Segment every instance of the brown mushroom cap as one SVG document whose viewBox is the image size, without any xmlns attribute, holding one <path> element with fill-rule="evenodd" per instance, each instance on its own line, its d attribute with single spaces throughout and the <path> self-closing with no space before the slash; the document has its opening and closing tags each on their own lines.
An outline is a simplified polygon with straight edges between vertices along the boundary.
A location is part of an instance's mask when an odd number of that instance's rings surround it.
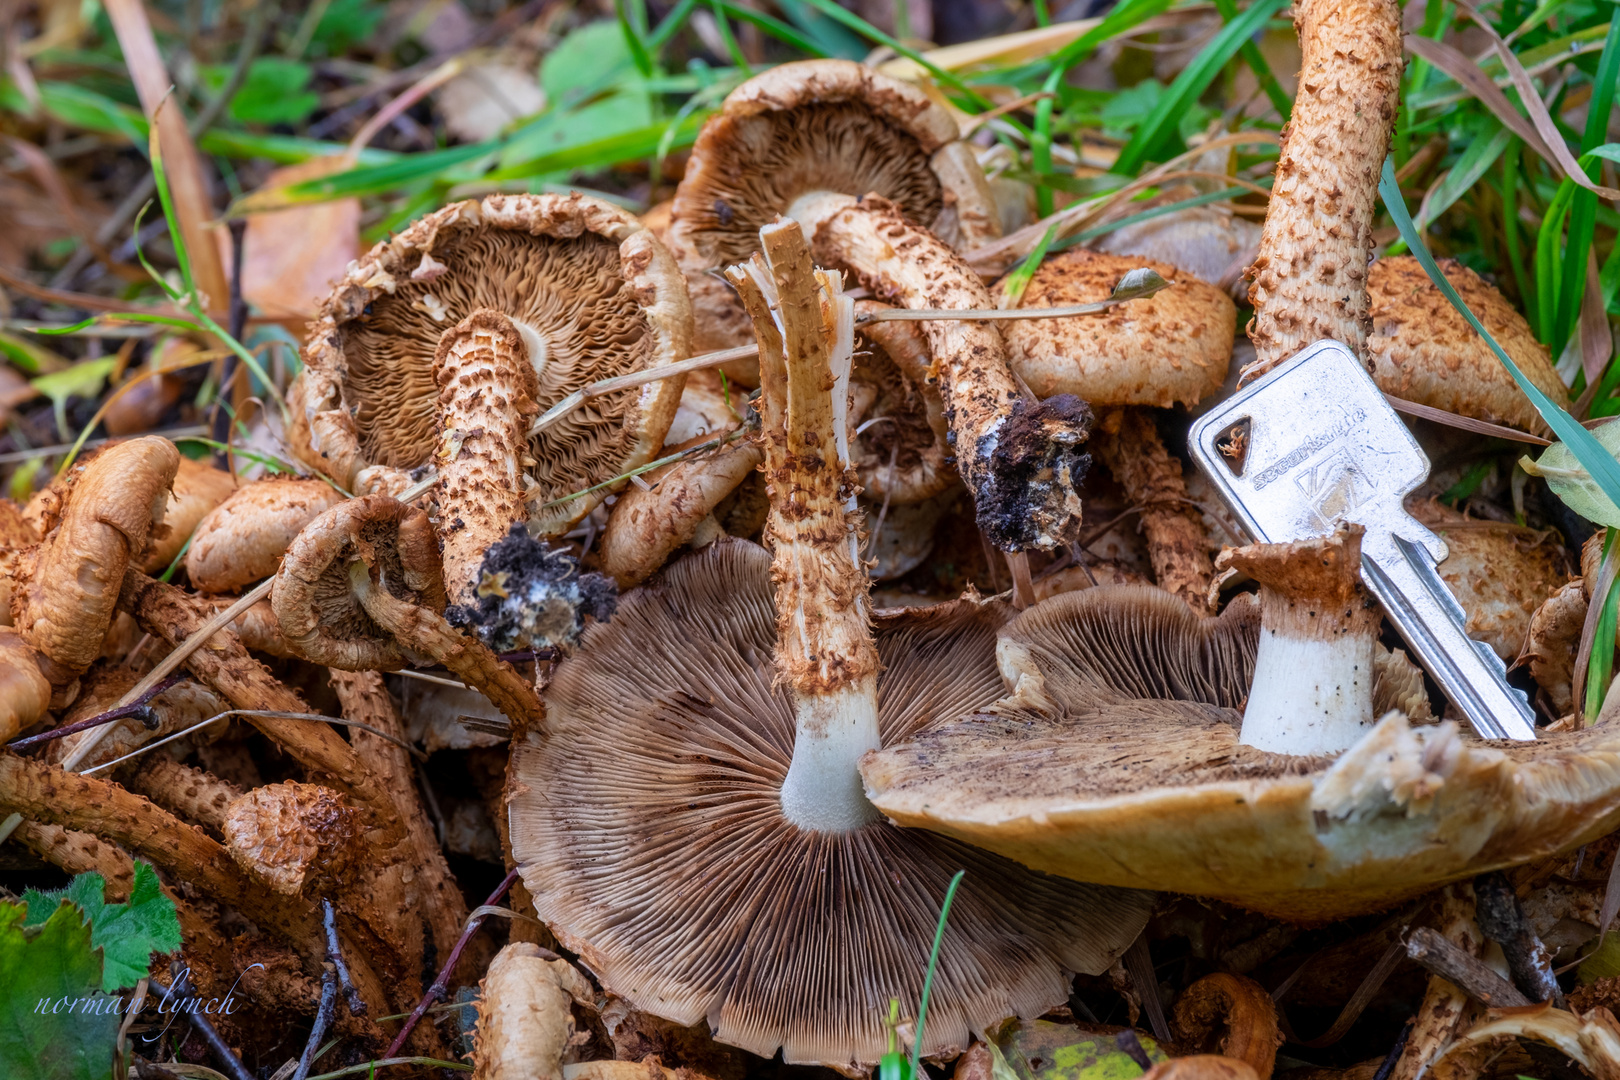
<svg viewBox="0 0 1620 1080">
<path fill-rule="evenodd" d="M 344 496 L 323 480 L 277 477 L 241 486 L 199 522 L 184 564 L 193 586 L 209 593 L 232 592 L 273 575 L 295 537 L 318 515 L 343 500 Z"/>
<path fill-rule="evenodd" d="M 1603 726 L 1526 743 L 1486 743 L 1450 723 L 1416 729 L 1394 712 L 1338 758 L 1271 755 L 1237 742 L 1257 631 L 1251 615 L 1230 607 L 1218 620 L 1203 620 L 1157 590 L 1126 586 L 1060 595 L 1021 614 L 1001 634 L 1002 675 L 1019 691 L 986 714 L 930 729 L 903 745 L 870 754 L 862 764 L 868 795 L 890 819 L 962 839 L 1036 868 L 1078 879 L 1210 896 L 1281 918 L 1316 921 L 1383 909 L 1442 884 L 1565 851 L 1612 830 L 1620 820 L 1620 735 Z"/>
<path fill-rule="evenodd" d="M 707 271 L 745 260 L 758 246 L 758 230 L 784 213 L 798 196 L 818 190 L 858 196 L 876 193 L 897 203 L 908 219 L 938 232 L 949 243 L 998 236 L 1000 222 L 982 172 L 959 161 L 958 127 L 948 111 L 917 88 L 849 60 L 808 60 L 779 65 L 739 85 L 700 132 L 674 202 L 667 239 L 689 281 L 694 305 L 702 314 L 695 339 L 698 350 L 725 348 L 752 341 L 750 323 L 728 289 Z"/>
<path fill-rule="evenodd" d="M 147 573 L 162 574 L 192 537 L 200 522 L 238 488 L 238 480 L 231 473 L 181 455 L 161 528 L 153 530 L 152 538 L 141 564 L 141 569 Z"/>
<path fill-rule="evenodd" d="M 1097 251 L 1122 256 L 1145 257 L 1173 265 L 1231 295 L 1234 288 L 1248 292 L 1242 278 L 1243 269 L 1252 262 L 1258 250 L 1262 226 L 1239 216 L 1222 206 L 1194 206 L 1111 231 L 1090 245 Z"/>
<path fill-rule="evenodd" d="M 1069 972 L 1104 970 L 1139 931 L 1150 897 L 1070 885 L 931 833 L 896 829 L 882 820 L 842 833 L 806 832 L 786 822 L 779 797 L 795 743 L 795 708 L 771 661 L 778 641 L 769 553 L 746 541 L 722 540 L 673 564 L 660 578 L 623 598 L 611 622 L 587 628 L 579 653 L 562 663 L 548 691 L 545 732 L 514 744 L 511 822 L 513 849 L 540 916 L 611 991 L 682 1025 L 709 1018 L 716 1039 L 768 1057 L 781 1045 L 785 1060 L 868 1068 L 884 1052 L 883 1005 L 890 996 L 917 1001 L 942 895 L 956 869 L 968 870 L 952 909 L 928 1015 L 925 1056 L 965 1048 L 970 1032 L 1009 1015 L 1034 1016 L 1067 997 Z M 1008 610 L 999 603 L 958 602 L 876 618 L 878 718 L 885 741 L 893 741 L 1000 693 L 990 645 Z"/>
<path fill-rule="evenodd" d="M 9 629 L 0 630 L 0 742 L 8 741 L 46 715 L 52 695 L 52 687 L 41 670 L 35 650 Z"/>
<path fill-rule="evenodd" d="M 1388 394 L 1477 419 L 1535 432 L 1545 432 L 1544 422 L 1491 349 L 1441 293 L 1413 255 L 1378 259 L 1369 272 L 1372 331 L 1366 342 L 1367 359 L 1378 387 Z M 1499 291 L 1457 261 L 1443 258 L 1439 264 L 1448 281 L 1531 382 L 1559 404 L 1567 400 L 1568 390 L 1551 365 L 1546 346 L 1537 341 L 1528 324 Z"/>
<path fill-rule="evenodd" d="M 579 195 L 495 195 L 454 204 L 426 216 L 355 263 L 322 307 L 306 344 L 290 439 L 297 454 L 347 487 L 368 466 L 408 470 L 430 463 L 438 444 L 440 392 L 433 371 L 441 337 L 479 309 L 494 309 L 535 334 L 524 337 L 539 378 L 538 408 L 543 411 L 587 383 L 684 359 L 690 349 L 691 315 L 684 282 L 669 252 L 635 218 L 606 202 Z M 532 506 L 610 479 L 652 458 L 677 407 L 682 380 L 673 378 L 594 399 L 531 439 Z M 531 521 L 531 529 L 549 535 L 566 530 L 611 492 L 607 489 L 550 508 Z"/>
<path fill-rule="evenodd" d="M 1226 378 L 1236 327 L 1236 307 L 1226 293 L 1167 264 L 1136 256 L 1108 255 L 1073 247 L 1046 260 L 1030 281 L 1019 307 L 1036 308 L 1092 303 L 1107 299 L 1121 278 L 1130 270 L 1145 266 L 1176 284 L 1152 296 L 1116 306 L 1091 317 L 1013 321 L 1002 324 L 1013 368 L 1039 397 L 1074 393 L 1096 408 L 1129 405 L 1168 407 L 1178 403 L 1190 405 L 1219 390 Z"/>
<path fill-rule="evenodd" d="M 930 499 L 957 484 L 960 475 L 947 463 L 949 427 L 937 381 L 930 382 L 931 355 L 926 336 L 915 322 L 895 321 L 868 323 L 857 330 L 856 360 L 851 379 L 855 393 L 871 395 L 871 405 L 850 420 L 857 425 L 850 438 L 851 456 L 865 494 L 877 502 L 914 503 Z M 857 316 L 889 307 L 869 300 L 856 301 Z"/>
<path fill-rule="evenodd" d="M 285 782 L 257 788 L 239 796 L 226 807 L 222 831 L 226 847 L 235 862 L 274 891 L 289 896 L 300 896 L 307 884 L 323 879 L 329 883 L 365 854 L 360 816 L 340 793 L 319 785 Z"/>
<path fill-rule="evenodd" d="M 446 602 L 437 542 L 425 512 L 381 494 L 338 503 L 306 526 L 288 548 L 271 594 L 272 608 L 286 643 L 310 662 L 347 670 L 396 670 L 408 663 L 405 649 L 393 635 L 377 624 L 354 596 L 349 563 L 364 556 L 380 569 L 380 578 L 390 593 L 432 610 L 442 610 Z"/>
<path fill-rule="evenodd" d="M 65 685 L 82 674 L 99 655 L 102 641 L 114 613 L 126 571 L 145 551 L 153 526 L 161 522 L 180 456 L 173 443 L 161 437 L 145 437 L 114 445 L 101 451 L 70 483 L 52 529 L 32 551 L 25 553 L 18 568 L 19 584 L 12 596 L 12 617 L 19 634 L 42 655 L 46 676 L 57 685 Z"/>
</svg>

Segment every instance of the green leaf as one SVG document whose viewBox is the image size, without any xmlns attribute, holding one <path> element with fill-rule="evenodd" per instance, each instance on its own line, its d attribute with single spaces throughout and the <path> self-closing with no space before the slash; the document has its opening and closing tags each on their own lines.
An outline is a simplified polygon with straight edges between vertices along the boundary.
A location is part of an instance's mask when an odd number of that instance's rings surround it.
<svg viewBox="0 0 1620 1080">
<path fill-rule="evenodd" d="M 1566 444 L 1556 441 L 1544 451 L 1539 459 L 1522 458 L 1520 464 L 1529 475 L 1543 478 L 1556 495 L 1578 514 L 1591 522 L 1620 529 L 1620 507 L 1607 497 Z M 1596 442 L 1612 455 L 1620 451 L 1620 423 L 1608 423 L 1592 432 Z"/>
<path fill-rule="evenodd" d="M 638 76 L 637 64 L 618 21 L 592 22 L 568 34 L 545 58 L 540 68 L 540 81 L 552 108 L 516 132 L 502 154 L 502 167 L 580 144 L 592 142 L 651 126 L 654 122 L 654 103 Z"/>
<path fill-rule="evenodd" d="M 994 1057 L 999 1057 L 1010 1080 L 1134 1080 L 1142 1074 L 1140 1066 L 1119 1047 L 1112 1036 L 1087 1033 L 1069 1025 L 1037 1020 L 1023 1021 L 1014 1020 L 1005 1025 L 988 1044 Z M 1168 1060 L 1168 1056 L 1151 1037 L 1142 1035 L 1138 1038 L 1150 1060 L 1156 1063 Z"/>
<path fill-rule="evenodd" d="M 31 379 L 30 383 L 34 389 L 52 400 L 59 435 L 66 441 L 72 437 L 67 425 L 66 406 L 71 397 L 93 398 L 99 394 L 117 363 L 117 356 L 106 356 L 76 363 L 67 368 Z"/>
<path fill-rule="evenodd" d="M 149 863 L 137 862 L 129 902 L 106 905 L 104 897 L 104 880 L 99 873 L 78 874 L 65 889 L 47 893 L 29 889 L 23 896 L 28 912 L 26 927 L 43 922 L 61 901 L 75 904 L 84 912 L 92 928 L 92 945 L 103 950 L 103 988 L 112 991 L 131 988 L 149 973 L 151 954 L 173 952 L 181 946 L 181 933 L 174 903 L 163 893 L 155 872 Z"/>
<path fill-rule="evenodd" d="M 35 1080 L 109 1080 L 120 1015 L 111 1009 L 124 1003 L 101 992 L 104 962 L 92 944 L 92 930 L 76 906 L 65 902 L 57 905 L 38 926 L 24 929 L 26 907 L 0 902 L 0 986 L 6 990 L 0 997 L 0 1075 Z"/>
<path fill-rule="evenodd" d="M 43 375 L 62 370 L 69 365 L 63 358 L 22 338 L 0 331 L 0 355 L 23 372 L 33 375 Z"/>
<path fill-rule="evenodd" d="M 353 46 L 369 37 L 385 17 L 387 5 L 371 0 L 333 0 L 319 20 L 312 38 L 312 43 L 321 46 L 327 56 L 340 56 Z"/>
<path fill-rule="evenodd" d="M 309 65 L 281 57 L 269 56 L 254 60 L 242 85 L 230 102 L 228 112 L 233 119 L 246 123 L 274 124 L 279 123 L 295 124 L 309 116 L 320 104 L 319 95 L 308 89 L 313 73 Z M 229 77 L 230 69 L 224 65 L 204 68 L 204 80 L 215 93 L 221 90 Z"/>
</svg>

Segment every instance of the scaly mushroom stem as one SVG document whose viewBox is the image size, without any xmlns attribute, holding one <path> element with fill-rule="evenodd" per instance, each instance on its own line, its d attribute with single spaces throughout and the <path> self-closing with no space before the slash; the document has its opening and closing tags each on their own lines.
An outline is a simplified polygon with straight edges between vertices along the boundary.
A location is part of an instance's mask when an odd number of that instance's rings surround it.
<svg viewBox="0 0 1620 1080">
<path fill-rule="evenodd" d="M 1248 329 L 1258 357 L 1243 369 L 1243 382 L 1259 377 L 1317 339 L 1330 338 L 1350 346 L 1363 360 L 1370 321 L 1367 282 L 1379 174 L 1389 146 L 1403 68 L 1400 11 L 1394 0 L 1299 0 L 1293 10 L 1302 52 L 1298 95 L 1284 137 L 1263 229 L 1259 255 L 1248 271 L 1255 316 Z"/>
<path fill-rule="evenodd" d="M 843 296 L 837 275 L 816 270 L 799 226 L 791 221 L 765 227 L 760 233 L 764 256 L 727 271 L 754 323 L 760 345 L 761 407 L 771 508 L 764 533 L 772 550 L 778 619 L 777 669 L 795 701 L 796 733 L 793 757 L 780 794 L 785 817 L 801 829 L 842 832 L 879 820 L 862 789 L 857 767 L 861 755 L 880 746 L 876 707 L 878 659 L 869 624 L 866 576 L 850 525 L 853 495 L 842 409 L 853 352 L 853 303 Z"/>
<path fill-rule="evenodd" d="M 506 536 L 513 524 L 526 522 L 524 467 L 530 463 L 528 425 L 539 412 L 537 366 L 545 363 L 545 344 L 536 331 L 496 310 L 478 309 L 440 339 L 434 363 L 434 376 L 439 389 L 438 494 L 446 591 L 452 603 L 475 604 L 482 559 L 492 545 Z"/>
<path fill-rule="evenodd" d="M 1214 574 L 1209 554 L 1209 538 L 1196 510 L 1190 506 L 1180 463 L 1169 454 L 1151 417 L 1141 408 L 1125 408 L 1118 419 L 1118 431 L 1109 432 L 1105 422 L 1090 443 L 1099 458 L 1125 490 L 1129 504 L 1142 507 L 1141 522 L 1157 584 L 1187 602 L 1197 613 L 1208 614 L 1208 590 Z"/>
<path fill-rule="evenodd" d="M 924 324 L 940 382 L 959 470 L 973 495 L 980 529 L 1002 550 L 1049 549 L 1071 540 L 1081 521 L 1081 501 L 1075 490 L 1089 461 L 1081 448 L 1092 422 L 1089 406 L 1071 395 L 1057 395 L 1037 403 L 1026 400 L 1009 369 L 1007 349 L 998 329 L 986 322 L 939 319 Z M 995 306 L 979 277 L 944 243 L 906 220 L 897 205 L 875 196 L 860 199 L 818 191 L 796 199 L 788 215 L 803 224 L 822 263 L 849 267 L 878 297 L 910 309 L 987 309 Z"/>
<path fill-rule="evenodd" d="M 158 805 L 216 834 L 224 828 L 225 811 L 229 803 L 243 793 L 237 786 L 203 770 L 184 765 L 162 755 L 153 754 L 131 770 L 123 782 L 131 790 L 150 799 Z"/>
<path fill-rule="evenodd" d="M 1372 726 L 1374 653 L 1382 615 L 1360 580 L 1361 525 L 1349 525 L 1330 536 L 1285 544 L 1256 544 L 1223 553 L 1221 563 L 1246 572 L 1261 583 L 1262 623 L 1251 688 L 1242 723 L 1240 742 L 1269 752 L 1296 755 L 1334 754 L 1348 748 Z"/>
</svg>

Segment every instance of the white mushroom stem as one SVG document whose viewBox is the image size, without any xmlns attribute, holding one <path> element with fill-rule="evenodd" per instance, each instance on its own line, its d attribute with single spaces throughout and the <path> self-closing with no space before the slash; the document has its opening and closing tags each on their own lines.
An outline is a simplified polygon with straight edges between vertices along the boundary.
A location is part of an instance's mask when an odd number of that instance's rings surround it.
<svg viewBox="0 0 1620 1080">
<path fill-rule="evenodd" d="M 1080 447 L 1089 433 L 1090 409 L 1077 398 L 1062 394 L 1038 403 L 1026 401 L 1008 365 L 1007 349 L 999 330 L 987 321 L 931 320 L 923 323 L 939 378 L 959 470 L 972 493 L 980 528 L 1002 550 L 1051 549 L 1071 539 L 1081 520 L 1081 502 L 1074 489 L 1083 466 Z M 873 195 L 859 200 L 846 195 L 816 191 L 796 199 L 787 212 L 811 236 L 817 258 L 826 265 L 849 267 L 880 298 L 910 309 L 987 309 L 996 307 L 979 277 L 942 241 L 907 221 L 895 204 Z"/>
<path fill-rule="evenodd" d="M 760 345 L 761 407 L 771 508 L 764 533 L 772 551 L 778 621 L 777 668 L 792 697 L 796 716 L 795 751 L 780 794 L 784 816 L 800 829 L 831 832 L 853 830 L 880 818 L 865 796 L 857 767 L 861 755 L 880 746 L 876 704 L 877 653 L 870 630 L 866 572 L 857 555 L 851 520 L 853 492 L 844 419 L 853 349 L 853 303 L 842 293 L 839 275 L 816 270 L 798 224 L 787 220 L 760 230 L 763 255 L 726 272 L 752 318 Z"/>
<path fill-rule="evenodd" d="M 537 333 L 493 309 L 479 309 L 441 337 L 433 372 L 440 391 L 440 439 L 436 452 L 439 478 L 438 501 L 447 594 L 454 603 L 476 604 L 481 563 L 490 546 L 506 536 L 513 524 L 526 521 L 524 470 L 529 450 L 528 426 L 539 411 L 536 358 L 543 363 L 545 347 Z"/>
<path fill-rule="evenodd" d="M 1268 752 L 1293 755 L 1332 755 L 1348 748 L 1373 726 L 1374 657 L 1381 615 L 1360 580 L 1361 526 L 1349 526 L 1328 537 L 1292 543 L 1253 545 L 1224 553 L 1221 564 L 1242 570 L 1261 583 L 1262 624 L 1252 686 L 1243 719 L 1240 742 Z"/>
</svg>

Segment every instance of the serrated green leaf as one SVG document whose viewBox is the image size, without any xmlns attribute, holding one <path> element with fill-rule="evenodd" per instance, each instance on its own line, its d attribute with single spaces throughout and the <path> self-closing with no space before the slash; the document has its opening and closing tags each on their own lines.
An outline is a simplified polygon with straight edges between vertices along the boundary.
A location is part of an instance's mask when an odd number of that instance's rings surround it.
<svg viewBox="0 0 1620 1080">
<path fill-rule="evenodd" d="M 92 944 L 92 929 L 77 906 L 64 902 L 55 906 L 38 926 L 24 929 L 26 907 L 0 902 L 0 986 L 6 989 L 0 997 L 0 1075 L 38 1080 L 109 1080 L 120 1014 L 112 1009 L 125 1003 L 101 992 L 103 960 Z"/>
<path fill-rule="evenodd" d="M 176 951 L 183 941 L 174 903 L 163 893 L 155 871 L 146 862 L 137 862 L 129 902 L 114 904 L 104 903 L 104 879 L 97 873 L 78 874 L 65 889 L 47 893 L 29 889 L 23 896 L 28 910 L 27 926 L 43 922 L 61 901 L 71 903 L 83 910 L 93 930 L 92 945 L 103 950 L 103 985 L 109 991 L 131 988 L 149 973 L 151 954 Z"/>
<path fill-rule="evenodd" d="M 1620 527 L 1620 510 L 1603 492 L 1591 475 L 1579 462 L 1566 444 L 1558 441 L 1547 448 L 1536 461 L 1526 456 L 1519 462 L 1528 474 L 1544 478 L 1549 487 L 1571 509 L 1587 520 L 1610 527 Z M 1597 441 L 1611 456 L 1620 456 L 1620 423 L 1608 423 L 1591 432 Z"/>
</svg>

